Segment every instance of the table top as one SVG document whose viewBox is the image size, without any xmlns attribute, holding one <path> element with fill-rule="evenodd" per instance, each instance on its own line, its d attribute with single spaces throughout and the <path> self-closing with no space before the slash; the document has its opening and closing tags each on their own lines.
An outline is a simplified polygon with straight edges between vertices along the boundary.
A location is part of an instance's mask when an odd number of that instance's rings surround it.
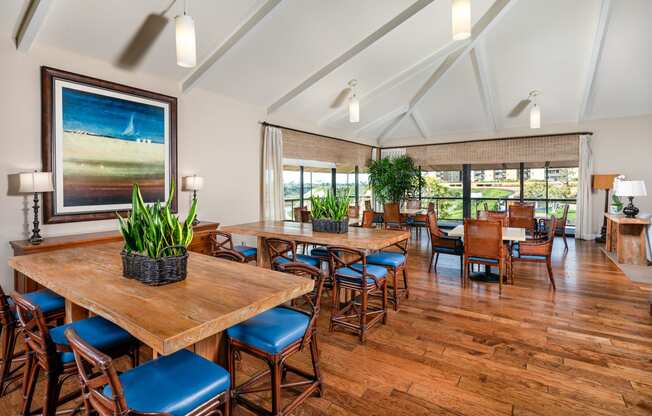
<svg viewBox="0 0 652 416">
<path fill-rule="evenodd" d="M 523 228 L 503 227 L 503 241 L 516 241 L 521 242 L 526 241 L 526 236 L 525 229 Z M 459 225 L 447 233 L 448 235 L 454 237 L 464 237 L 464 225 Z"/>
<path fill-rule="evenodd" d="M 645 225 L 650 224 L 650 219 L 646 218 L 637 217 L 633 218 L 629 218 L 622 214 L 618 214 L 604 213 L 604 216 L 611 221 L 621 224 L 638 224 Z"/>
<path fill-rule="evenodd" d="M 311 223 L 299 223 L 283 221 L 262 221 L 258 222 L 220 227 L 220 230 L 234 234 L 247 235 L 253 235 L 259 237 L 289 239 L 300 242 L 324 245 L 336 245 L 366 250 L 379 250 L 404 240 L 410 237 L 409 231 L 404 231 L 357 227 L 349 227 L 349 232 L 340 234 L 313 232 Z"/>
<path fill-rule="evenodd" d="M 165 355 L 173 353 L 219 333 L 228 328 L 312 290 L 314 282 L 310 279 L 190 252 L 187 280 L 159 287 L 148 286 L 137 281 L 122 277 L 121 249 L 123 244 L 119 242 L 73 248 L 10 258 L 8 265 L 62 296 L 71 302 L 115 323 L 158 352 Z"/>
</svg>

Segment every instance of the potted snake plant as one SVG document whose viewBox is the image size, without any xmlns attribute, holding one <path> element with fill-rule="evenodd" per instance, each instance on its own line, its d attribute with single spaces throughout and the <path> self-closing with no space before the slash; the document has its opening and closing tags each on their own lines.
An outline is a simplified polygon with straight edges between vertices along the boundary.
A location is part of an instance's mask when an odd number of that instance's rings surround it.
<svg viewBox="0 0 652 416">
<path fill-rule="evenodd" d="M 329 192 L 323 197 L 314 196 L 310 198 L 311 204 L 312 224 L 314 232 L 344 233 L 348 232 L 348 217 L 349 197 L 348 192 L 346 195 L 338 196 L 333 195 Z"/>
<path fill-rule="evenodd" d="M 138 185 L 134 184 L 132 190 L 132 208 L 128 216 L 124 219 L 117 213 L 120 226 L 120 230 L 124 240 L 124 247 L 122 253 L 123 275 L 128 278 L 132 278 L 150 285 L 161 285 L 171 283 L 185 279 L 187 274 L 187 261 L 188 257 L 187 248 L 193 239 L 193 228 L 192 223 L 196 215 L 196 208 L 197 200 L 193 199 L 187 218 L 182 222 L 172 213 L 170 204 L 172 200 L 174 191 L 174 184 L 172 184 L 167 202 L 164 206 L 158 201 L 153 204 L 145 204 Z"/>
</svg>

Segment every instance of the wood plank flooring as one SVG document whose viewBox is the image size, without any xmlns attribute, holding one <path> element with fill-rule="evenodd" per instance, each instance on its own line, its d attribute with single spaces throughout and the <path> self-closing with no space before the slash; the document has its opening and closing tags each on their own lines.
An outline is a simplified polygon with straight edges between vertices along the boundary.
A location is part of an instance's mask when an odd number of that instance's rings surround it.
<svg viewBox="0 0 652 416">
<path fill-rule="evenodd" d="M 564 254 L 559 240 L 555 245 L 554 264 L 557 286 L 556 293 L 549 286 L 544 267 L 536 265 L 516 265 L 514 286 L 507 285 L 499 298 L 497 285 L 476 282 L 464 290 L 460 287 L 458 259 L 441 257 L 437 274 L 427 272 L 428 258 L 427 240 L 419 244 L 413 240 L 409 259 L 410 299 L 403 303 L 399 312 L 391 312 L 388 325 L 371 329 L 366 345 L 360 345 L 354 335 L 344 332 L 328 333 L 329 306 L 325 298 L 319 323 L 321 362 L 326 391 L 322 398 L 310 398 L 294 414 L 301 415 L 652 415 L 652 319 L 649 315 L 649 299 L 652 288 L 630 282 L 605 256 L 594 243 L 569 241 L 570 250 Z M 0 416 L 16 415 L 19 401 L 16 392 L 0 400 Z M 240 374 L 250 373 L 261 366 L 245 356 Z M 308 368 L 307 355 L 290 360 L 298 366 Z M 263 395 L 257 398 L 265 403 L 270 397 Z M 235 414 L 248 414 L 239 408 Z"/>
</svg>

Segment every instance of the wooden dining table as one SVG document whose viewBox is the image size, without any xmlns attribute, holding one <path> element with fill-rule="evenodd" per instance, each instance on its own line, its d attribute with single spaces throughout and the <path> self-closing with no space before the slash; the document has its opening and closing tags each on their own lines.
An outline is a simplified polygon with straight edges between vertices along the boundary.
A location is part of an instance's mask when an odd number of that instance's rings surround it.
<svg viewBox="0 0 652 416">
<path fill-rule="evenodd" d="M 9 258 L 9 266 L 65 298 L 66 320 L 70 322 L 94 315 L 98 315 L 120 326 L 153 350 L 154 355 L 167 355 L 188 347 L 206 358 L 215 361 L 222 355 L 219 348 L 222 331 L 292 299 L 310 292 L 313 288 L 313 281 L 306 278 L 216 258 L 193 252 L 189 253 L 187 279 L 164 286 L 150 286 L 122 276 L 121 250 L 122 243 L 114 242 L 14 257 Z"/>
<path fill-rule="evenodd" d="M 221 227 L 221 230 L 232 234 L 256 236 L 258 240 L 258 249 L 257 262 L 260 267 L 270 267 L 270 262 L 267 251 L 264 246 L 264 239 L 269 238 L 275 238 L 291 240 L 300 243 L 330 246 L 341 246 L 368 251 L 375 251 L 383 249 L 411 237 L 409 231 L 399 230 L 391 230 L 375 228 L 349 227 L 348 232 L 339 234 L 333 233 L 313 232 L 311 223 L 300 223 L 284 221 L 262 221 Z"/>
</svg>

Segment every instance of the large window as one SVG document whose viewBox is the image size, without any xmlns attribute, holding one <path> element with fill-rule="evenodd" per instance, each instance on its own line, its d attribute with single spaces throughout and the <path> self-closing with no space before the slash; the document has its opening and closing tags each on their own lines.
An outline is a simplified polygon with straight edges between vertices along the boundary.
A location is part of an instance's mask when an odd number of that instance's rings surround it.
<svg viewBox="0 0 652 416">
<path fill-rule="evenodd" d="M 300 206 L 301 194 L 301 168 L 298 166 L 291 166 L 285 165 L 283 173 L 284 195 L 285 202 L 284 205 L 284 213 L 286 219 L 292 219 L 293 215 L 293 208 Z"/>
<path fill-rule="evenodd" d="M 438 213 L 439 219 L 446 220 L 459 220 L 463 219 L 462 171 L 457 170 L 449 170 L 445 171 L 428 171 L 422 172 L 425 184 L 422 190 L 422 207 L 426 208 L 428 203 L 433 202 Z"/>
</svg>

